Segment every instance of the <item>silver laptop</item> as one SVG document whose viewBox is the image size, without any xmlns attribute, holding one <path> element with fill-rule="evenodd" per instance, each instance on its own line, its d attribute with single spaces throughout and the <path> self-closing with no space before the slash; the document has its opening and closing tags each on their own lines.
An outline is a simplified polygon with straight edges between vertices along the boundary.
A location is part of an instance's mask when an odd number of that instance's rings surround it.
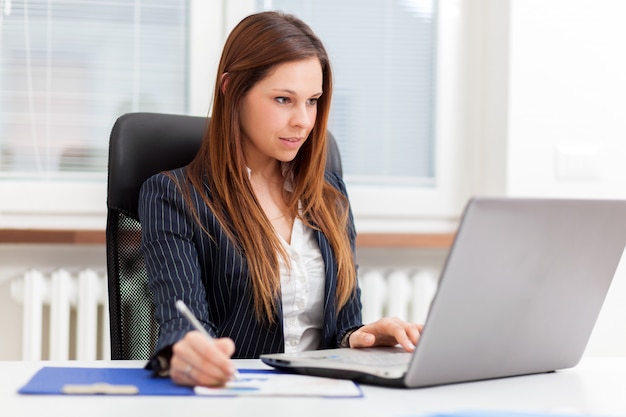
<svg viewBox="0 0 626 417">
<path fill-rule="evenodd" d="M 626 244 L 626 201 L 542 199 L 478 198 L 469 201 L 447 259 L 417 349 L 411 354 L 398 348 L 338 349 L 311 351 L 293 354 L 269 354 L 260 356 L 263 362 L 279 369 L 306 374 L 351 379 L 361 383 L 412 388 L 554 371 L 575 366 L 582 356 Z"/>
</svg>

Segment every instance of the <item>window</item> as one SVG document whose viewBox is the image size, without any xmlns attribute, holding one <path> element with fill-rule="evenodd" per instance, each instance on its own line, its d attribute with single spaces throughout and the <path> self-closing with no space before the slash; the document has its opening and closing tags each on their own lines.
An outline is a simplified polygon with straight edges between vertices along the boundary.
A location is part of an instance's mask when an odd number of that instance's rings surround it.
<svg viewBox="0 0 626 417">
<path fill-rule="evenodd" d="M 0 119 L 1 172 L 3 176 L 26 178 L 61 175 L 67 172 L 106 172 L 107 154 L 107 137 L 113 120 L 119 115 L 131 111 L 186 112 L 185 86 L 187 69 L 186 46 L 187 40 L 185 0 L 100 1 L 42 0 L 19 1 L 5 0 L 2 22 L 2 48 L 0 54 Z"/>
<path fill-rule="evenodd" d="M 338 140 L 358 230 L 362 231 L 438 231 L 438 221 L 456 217 L 462 204 L 463 152 L 457 145 L 466 132 L 462 107 L 470 101 L 462 90 L 468 83 L 464 46 L 463 17 L 479 13 L 457 0 L 240 0 L 236 1 L 174 0 L 0 0 L 0 227 L 43 227 L 104 228 L 106 205 L 106 158 L 109 132 L 116 117 L 127 111 L 152 111 L 206 115 L 223 42 L 232 27 L 245 15 L 268 7 L 296 13 L 318 33 L 329 50 L 335 75 L 335 89 L 330 128 Z"/>
<path fill-rule="evenodd" d="M 5 186 L 12 183 L 15 198 L 29 190 L 37 192 L 37 183 L 50 183 L 52 188 L 59 188 L 59 182 L 80 181 L 79 188 L 102 190 L 106 180 L 108 137 L 114 120 L 124 112 L 145 111 L 183 113 L 187 112 L 188 44 L 187 0 L 29 0 L 0 0 L 2 6 L 0 22 L 0 178 Z M 6 204 L 3 210 L 12 211 L 11 203 Z"/>
</svg>

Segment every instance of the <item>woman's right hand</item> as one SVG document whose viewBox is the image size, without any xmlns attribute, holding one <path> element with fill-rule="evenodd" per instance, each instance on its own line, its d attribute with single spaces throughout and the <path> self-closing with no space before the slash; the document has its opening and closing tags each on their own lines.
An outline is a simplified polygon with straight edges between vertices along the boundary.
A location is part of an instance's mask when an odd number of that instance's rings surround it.
<svg viewBox="0 0 626 417">
<path fill-rule="evenodd" d="M 198 331 L 193 330 L 188 332 L 185 336 L 172 347 L 172 357 L 170 363 L 170 377 L 176 384 L 191 386 L 222 386 L 227 382 L 233 379 L 236 369 L 231 359 L 235 349 L 234 343 L 230 338 L 208 339 Z"/>
</svg>

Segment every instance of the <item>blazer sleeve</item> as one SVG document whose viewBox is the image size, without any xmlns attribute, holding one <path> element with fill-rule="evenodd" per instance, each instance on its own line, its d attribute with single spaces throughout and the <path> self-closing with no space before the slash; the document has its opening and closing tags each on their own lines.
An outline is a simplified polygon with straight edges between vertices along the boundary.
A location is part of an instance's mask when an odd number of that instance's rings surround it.
<svg viewBox="0 0 626 417">
<path fill-rule="evenodd" d="M 196 230 L 180 189 L 171 176 L 162 173 L 149 178 L 141 188 L 139 203 L 139 215 L 142 226 L 142 248 L 149 279 L 149 286 L 153 294 L 153 303 L 155 307 L 155 317 L 160 325 L 159 335 L 155 351 L 159 353 L 168 348 L 183 337 L 193 327 L 180 314 L 175 307 L 175 300 L 179 299 L 183 300 L 204 326 L 209 333 L 215 336 L 214 326 L 208 319 L 205 288 L 202 281 L 196 246 L 192 240 Z"/>
</svg>

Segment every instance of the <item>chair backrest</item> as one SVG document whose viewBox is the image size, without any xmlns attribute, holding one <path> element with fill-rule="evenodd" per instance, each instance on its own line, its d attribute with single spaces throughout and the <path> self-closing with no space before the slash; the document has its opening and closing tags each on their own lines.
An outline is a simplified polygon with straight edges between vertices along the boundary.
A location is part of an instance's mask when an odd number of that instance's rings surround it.
<svg viewBox="0 0 626 417">
<path fill-rule="evenodd" d="M 207 118 L 190 116 L 152 113 L 129 113 L 118 118 L 112 129 L 109 146 L 106 234 L 109 312 L 112 359 L 147 359 L 152 355 L 158 334 L 158 324 L 155 320 L 151 293 L 147 284 L 148 278 L 140 248 L 141 242 L 141 225 L 138 218 L 138 199 L 140 187 L 149 177 L 159 172 L 187 165 L 196 155 L 206 128 Z M 342 166 L 338 146 L 329 131 L 329 142 L 327 162 L 327 169 L 342 174 Z"/>
</svg>

